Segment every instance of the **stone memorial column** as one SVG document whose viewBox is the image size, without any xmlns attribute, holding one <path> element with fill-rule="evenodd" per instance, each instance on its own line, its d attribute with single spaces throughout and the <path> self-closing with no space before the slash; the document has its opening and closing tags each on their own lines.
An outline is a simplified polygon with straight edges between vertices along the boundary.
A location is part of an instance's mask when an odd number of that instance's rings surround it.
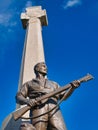
<svg viewBox="0 0 98 130">
<path fill-rule="evenodd" d="M 47 19 L 46 10 L 42 10 L 41 6 L 34 6 L 36 7 L 32 7 L 26 8 L 26 12 L 21 14 L 21 18 L 24 30 L 25 28 L 26 30 L 26 34 L 24 46 L 22 59 L 20 75 L 19 82 L 18 91 L 24 83 L 30 80 L 35 77 L 33 70 L 34 65 L 39 62 L 45 61 L 44 54 L 43 44 L 42 37 L 42 26 L 46 26 L 47 24 Z M 21 122 L 23 120 L 19 119 L 18 121 L 14 121 L 12 114 L 11 112 L 5 119 L 2 124 L 2 130 L 18 130 Z M 21 105 L 17 105 L 17 108 L 23 107 Z M 25 116 L 28 116 L 28 113 L 26 113 Z"/>
<path fill-rule="evenodd" d="M 42 10 L 41 7 L 42 6 L 37 6 L 33 7 L 30 7 L 26 9 L 26 12 L 21 14 L 21 18 L 24 30 L 25 29 L 27 29 L 26 34 L 24 47 L 23 54 L 21 69 L 20 76 L 19 87 L 18 87 L 20 90 L 21 85 L 27 81 L 28 81 L 35 77 L 33 70 L 34 65 L 39 62 L 45 61 L 44 54 L 43 45 L 42 34 L 41 30 L 42 32 L 42 26 L 46 26 L 47 25 L 47 21 L 46 10 Z"/>
<path fill-rule="evenodd" d="M 26 30 L 26 34 L 24 46 L 23 54 L 21 67 L 20 76 L 18 89 L 20 89 L 23 84 L 28 81 L 35 77 L 34 71 L 33 70 L 34 66 L 36 63 L 45 61 L 44 54 L 43 44 L 42 35 L 42 26 L 47 25 L 47 21 L 46 10 L 42 10 L 41 6 L 34 6 L 36 7 L 32 7 L 26 8 L 26 12 L 25 13 L 21 13 L 21 18 L 23 26 L 24 29 L 28 29 Z M 29 115 L 29 111 L 23 116 L 28 117 Z M 17 108 L 22 107 L 24 106 L 22 105 L 17 105 Z"/>
</svg>

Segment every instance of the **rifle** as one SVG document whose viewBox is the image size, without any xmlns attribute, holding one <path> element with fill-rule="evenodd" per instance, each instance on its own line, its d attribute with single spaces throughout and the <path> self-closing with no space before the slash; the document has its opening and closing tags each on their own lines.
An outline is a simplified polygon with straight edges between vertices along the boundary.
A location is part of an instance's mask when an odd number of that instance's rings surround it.
<svg viewBox="0 0 98 130">
<path fill-rule="evenodd" d="M 38 102 L 41 102 L 43 100 L 54 96 L 61 93 L 62 92 L 66 91 L 67 90 L 71 87 L 72 87 L 71 83 L 68 84 L 63 87 L 57 89 L 57 90 L 47 94 L 39 98 L 36 98 L 37 103 Z M 12 113 L 15 121 L 16 120 L 17 120 L 29 110 L 31 109 L 31 106 L 27 106 L 29 105 L 25 106 L 16 110 L 16 111 Z M 87 75 L 83 77 L 78 80 L 80 83 L 89 81 L 89 80 L 93 79 L 93 76 L 91 74 L 87 74 Z M 34 107 L 33 105 L 32 107 Z"/>
</svg>

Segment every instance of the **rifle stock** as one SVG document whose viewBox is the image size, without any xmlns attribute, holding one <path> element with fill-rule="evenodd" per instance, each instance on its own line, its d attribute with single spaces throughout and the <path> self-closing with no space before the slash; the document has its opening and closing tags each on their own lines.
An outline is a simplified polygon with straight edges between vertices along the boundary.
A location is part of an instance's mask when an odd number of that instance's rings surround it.
<svg viewBox="0 0 98 130">
<path fill-rule="evenodd" d="M 23 107 L 18 109 L 14 112 L 12 113 L 15 121 L 17 120 L 29 110 L 31 109 L 31 107 L 27 105 Z"/>
<path fill-rule="evenodd" d="M 71 87 L 71 84 L 70 83 L 68 84 L 63 87 L 59 88 L 55 91 L 47 94 L 41 97 L 36 99 L 37 101 L 38 102 L 39 102 L 45 99 L 49 98 L 62 92 L 66 90 Z M 25 106 L 16 110 L 16 111 L 12 113 L 15 121 L 16 120 L 17 120 L 29 110 L 31 109 L 31 107 L 27 105 L 28 106 Z M 83 77 L 78 80 L 80 83 L 88 81 L 94 78 L 93 77 L 91 74 L 87 74 L 87 75 Z"/>
</svg>

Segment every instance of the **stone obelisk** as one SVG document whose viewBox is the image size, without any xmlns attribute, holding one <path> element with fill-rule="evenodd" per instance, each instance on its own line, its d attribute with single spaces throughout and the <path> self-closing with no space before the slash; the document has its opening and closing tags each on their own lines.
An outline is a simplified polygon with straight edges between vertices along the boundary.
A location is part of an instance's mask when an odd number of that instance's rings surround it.
<svg viewBox="0 0 98 130">
<path fill-rule="evenodd" d="M 22 59 L 21 68 L 20 74 L 19 83 L 18 89 L 20 89 L 22 85 L 23 84 L 28 81 L 35 77 L 33 70 L 34 65 L 39 62 L 45 61 L 44 54 L 43 44 L 42 35 L 42 26 L 46 26 L 47 24 L 47 19 L 46 10 L 42 10 L 41 6 L 34 6 L 36 7 L 32 7 L 26 8 L 26 12 L 21 14 L 21 18 L 24 30 L 25 29 L 26 29 L 26 33 L 24 46 Z M 12 114 L 12 112 L 4 121 L 2 126 L 2 130 L 18 130 L 19 128 L 19 126 L 22 120 L 14 121 Z M 18 108 L 22 106 L 17 105 L 17 109 Z M 28 114 L 27 114 L 24 116 L 28 116 Z"/>
</svg>

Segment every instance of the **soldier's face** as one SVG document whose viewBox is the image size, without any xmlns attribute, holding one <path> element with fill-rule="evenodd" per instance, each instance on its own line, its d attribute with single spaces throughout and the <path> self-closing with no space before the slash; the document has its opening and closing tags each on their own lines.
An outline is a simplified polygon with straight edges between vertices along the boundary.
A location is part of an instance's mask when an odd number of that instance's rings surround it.
<svg viewBox="0 0 98 130">
<path fill-rule="evenodd" d="M 38 68 L 38 72 L 43 74 L 46 75 L 47 73 L 47 66 L 43 63 L 39 65 Z"/>
</svg>

